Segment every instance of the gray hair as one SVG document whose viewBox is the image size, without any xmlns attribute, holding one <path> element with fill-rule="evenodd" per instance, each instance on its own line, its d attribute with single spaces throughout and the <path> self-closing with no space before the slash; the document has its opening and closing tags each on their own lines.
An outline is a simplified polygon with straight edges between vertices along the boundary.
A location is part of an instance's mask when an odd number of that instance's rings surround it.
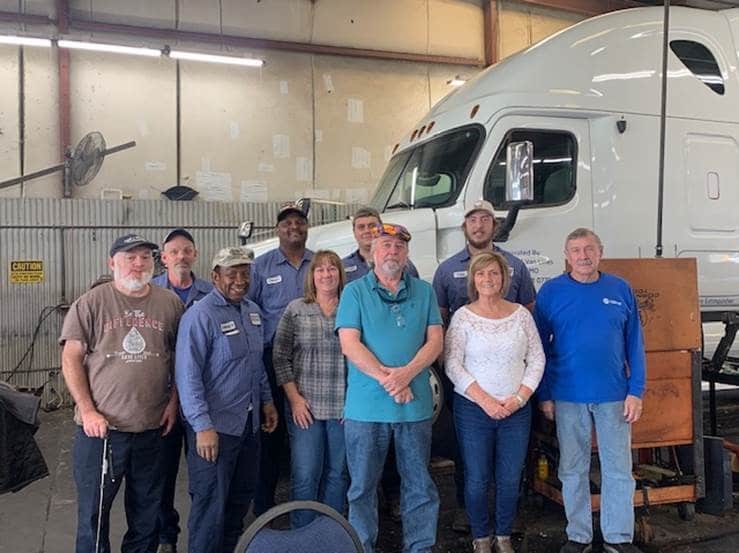
<svg viewBox="0 0 739 553">
<path fill-rule="evenodd" d="M 565 242 L 565 251 L 567 250 L 567 246 L 569 242 L 573 240 L 582 238 L 593 237 L 598 245 L 598 246 L 601 251 L 603 250 L 603 246 L 602 242 L 600 238 L 595 232 L 587 228 L 581 227 L 574 230 L 567 235 Z"/>
</svg>

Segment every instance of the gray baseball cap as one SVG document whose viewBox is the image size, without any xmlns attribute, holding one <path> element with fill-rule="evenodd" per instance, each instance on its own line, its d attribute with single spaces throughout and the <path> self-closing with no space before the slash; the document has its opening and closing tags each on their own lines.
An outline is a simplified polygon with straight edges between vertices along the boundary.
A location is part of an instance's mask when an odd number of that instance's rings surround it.
<svg viewBox="0 0 739 553">
<path fill-rule="evenodd" d="M 252 264 L 254 261 L 254 253 L 251 249 L 240 247 L 229 247 L 219 250 L 215 255 L 211 264 L 211 268 L 214 269 L 219 266 L 222 267 L 230 267 L 247 264 Z"/>
</svg>

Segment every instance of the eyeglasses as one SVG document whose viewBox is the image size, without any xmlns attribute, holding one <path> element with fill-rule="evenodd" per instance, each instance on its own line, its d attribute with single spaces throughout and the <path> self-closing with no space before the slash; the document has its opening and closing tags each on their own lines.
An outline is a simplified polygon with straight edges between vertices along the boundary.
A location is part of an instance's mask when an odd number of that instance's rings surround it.
<svg viewBox="0 0 739 553">
<path fill-rule="evenodd" d="M 390 305 L 390 310 L 393 315 L 395 315 L 396 321 L 396 326 L 403 329 L 406 325 L 406 321 L 401 311 L 401 307 L 398 303 L 394 303 Z"/>
<path fill-rule="evenodd" d="M 382 236 L 395 236 L 406 242 L 409 242 L 411 238 L 410 232 L 402 225 L 390 224 L 380 224 L 373 226 L 371 230 L 373 239 Z"/>
</svg>

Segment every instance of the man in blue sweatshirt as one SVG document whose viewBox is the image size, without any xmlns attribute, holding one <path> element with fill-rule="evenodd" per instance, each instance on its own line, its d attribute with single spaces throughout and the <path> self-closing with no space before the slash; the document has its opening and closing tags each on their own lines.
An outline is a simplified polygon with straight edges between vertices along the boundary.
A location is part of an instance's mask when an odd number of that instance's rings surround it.
<svg viewBox="0 0 739 553">
<path fill-rule="evenodd" d="M 542 338 L 547 360 L 544 378 L 538 392 L 540 407 L 546 417 L 556 422 L 560 453 L 558 476 L 562 483 L 562 493 L 567 519 L 567 541 L 559 553 L 587 553 L 591 551 L 593 534 L 589 477 L 592 427 L 595 427 L 601 471 L 601 525 L 605 553 L 640 552 L 632 543 L 634 531 L 632 459 L 631 454 L 631 424 L 640 419 L 646 372 L 644 346 L 636 298 L 628 283 L 618 277 L 597 270 L 604 249 L 599 238 L 591 229 L 579 228 L 569 234 L 565 243 L 565 255 L 571 271 L 547 281 L 538 293 L 534 316 Z"/>
</svg>

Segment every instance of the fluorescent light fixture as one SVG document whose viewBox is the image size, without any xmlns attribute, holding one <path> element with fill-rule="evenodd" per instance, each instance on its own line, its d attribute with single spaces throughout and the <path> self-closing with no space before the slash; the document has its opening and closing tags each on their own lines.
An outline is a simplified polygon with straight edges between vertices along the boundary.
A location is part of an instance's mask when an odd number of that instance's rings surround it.
<svg viewBox="0 0 739 553">
<path fill-rule="evenodd" d="M 27 37 L 13 36 L 9 36 L 0 36 L 0 44 L 28 46 L 51 47 L 51 40 L 47 39 Z"/>
<path fill-rule="evenodd" d="M 260 67 L 264 64 L 263 60 L 253 58 L 249 58 L 198 53 L 172 50 L 168 53 L 171 58 L 185 60 L 237 65 L 255 67 Z"/>
<path fill-rule="evenodd" d="M 454 78 L 447 81 L 447 85 L 455 87 L 459 87 L 463 85 L 467 82 L 467 79 L 463 78 L 458 75 L 454 77 Z"/>
<path fill-rule="evenodd" d="M 151 48 L 135 47 L 119 45 L 86 42 L 69 40 L 58 40 L 57 43 L 60 48 L 74 49 L 92 51 L 126 54 L 150 57 L 160 57 L 162 54 L 161 50 Z"/>
</svg>

